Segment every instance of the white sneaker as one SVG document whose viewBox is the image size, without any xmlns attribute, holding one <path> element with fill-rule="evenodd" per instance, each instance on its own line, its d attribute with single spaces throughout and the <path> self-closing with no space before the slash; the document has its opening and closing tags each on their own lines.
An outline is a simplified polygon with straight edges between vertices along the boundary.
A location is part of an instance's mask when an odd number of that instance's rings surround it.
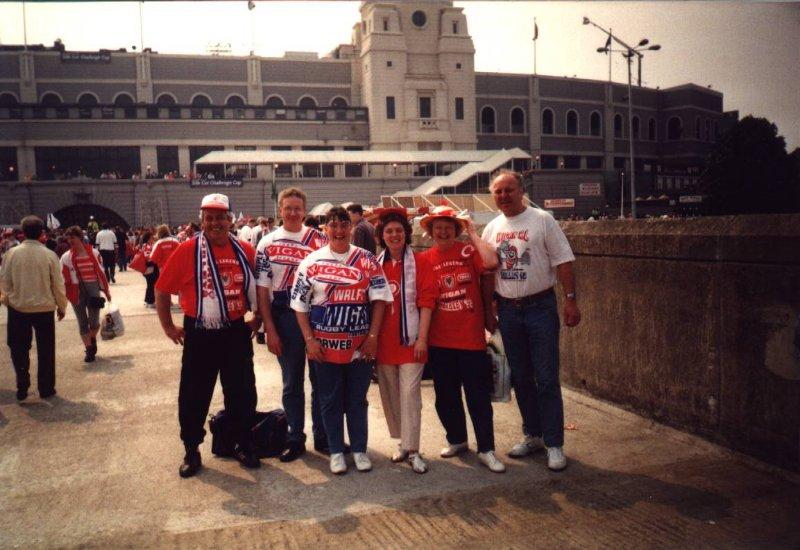
<svg viewBox="0 0 800 550">
<path fill-rule="evenodd" d="M 497 458 L 494 451 L 488 451 L 484 453 L 478 453 L 479 460 L 493 472 L 498 473 L 504 473 L 506 469 L 505 465 Z"/>
<path fill-rule="evenodd" d="M 465 442 L 456 444 L 451 444 L 441 450 L 440 456 L 444 458 L 450 458 L 455 456 L 468 449 L 468 445 L 466 441 Z"/>
<path fill-rule="evenodd" d="M 407 460 L 413 471 L 420 474 L 425 473 L 428 471 L 427 465 L 423 459 L 420 453 L 417 452 L 409 455 Z"/>
<path fill-rule="evenodd" d="M 561 447 L 551 447 L 547 449 L 547 465 L 550 470 L 556 471 L 560 471 L 566 468 L 567 462 L 566 458 Z"/>
<path fill-rule="evenodd" d="M 361 472 L 369 472 L 372 468 L 372 464 L 367 454 L 366 453 L 354 452 L 353 457 L 357 470 Z"/>
<path fill-rule="evenodd" d="M 345 458 L 343 453 L 332 453 L 330 459 L 330 469 L 332 473 L 338 475 L 346 473 L 347 469 Z"/>
<path fill-rule="evenodd" d="M 405 461 L 409 457 L 408 452 L 404 450 L 398 445 L 398 449 L 394 453 L 391 458 L 391 462 L 396 463 Z"/>
<path fill-rule="evenodd" d="M 508 451 L 508 456 L 514 458 L 522 458 L 538 450 L 544 449 L 544 444 L 541 437 L 537 437 L 525 436 L 525 440 L 516 444 Z"/>
</svg>

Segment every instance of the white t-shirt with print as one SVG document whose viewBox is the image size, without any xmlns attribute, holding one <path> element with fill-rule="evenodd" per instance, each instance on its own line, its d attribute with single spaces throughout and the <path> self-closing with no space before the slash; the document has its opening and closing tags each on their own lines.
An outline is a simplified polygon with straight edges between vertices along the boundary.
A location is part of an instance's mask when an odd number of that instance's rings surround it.
<svg viewBox="0 0 800 550">
<path fill-rule="evenodd" d="M 540 292 L 554 286 L 557 280 L 555 267 L 563 263 L 575 261 L 570 245 L 554 217 L 543 210 L 527 206 L 525 211 L 516 216 L 508 217 L 502 214 L 490 222 L 483 231 L 482 238 L 495 249 L 499 257 L 499 264 L 496 274 L 496 293 L 507 298 L 519 298 Z"/>
</svg>

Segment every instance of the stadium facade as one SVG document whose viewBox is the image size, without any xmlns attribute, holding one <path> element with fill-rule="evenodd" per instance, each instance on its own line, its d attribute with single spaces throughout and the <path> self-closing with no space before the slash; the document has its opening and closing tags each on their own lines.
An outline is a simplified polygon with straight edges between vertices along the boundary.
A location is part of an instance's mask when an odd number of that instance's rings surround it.
<svg viewBox="0 0 800 550">
<path fill-rule="evenodd" d="M 630 173 L 628 140 L 633 137 L 638 194 L 677 197 L 693 192 L 707 153 L 731 116 L 723 112 L 723 94 L 691 83 L 667 89 L 633 88 L 632 132 L 629 136 L 627 85 L 602 81 L 540 75 L 475 72 L 474 47 L 464 12 L 447 1 L 428 2 L 362 2 L 361 20 L 354 25 L 351 44 L 341 45 L 322 58 L 310 53 L 290 52 L 279 58 L 168 54 L 120 51 L 74 52 L 57 43 L 53 46 L 0 47 L 0 178 L 17 186 L 57 179 L 62 186 L 78 176 L 82 190 L 89 180 L 114 171 L 123 179 L 169 174 L 190 175 L 195 161 L 214 151 L 443 151 L 492 151 L 520 149 L 530 154 L 530 160 L 508 166 L 535 169 L 532 195 L 539 201 L 550 200 L 565 213 L 597 208 L 619 200 L 620 173 Z M 279 188 L 303 178 L 303 185 L 328 190 L 324 196 L 366 202 L 381 194 L 412 189 L 436 176 L 447 175 L 469 161 L 444 163 L 392 163 L 382 172 L 305 162 L 301 155 L 278 166 L 225 166 L 231 176 L 276 181 Z M 486 179 L 474 178 L 457 191 L 480 191 Z M 130 215 L 140 221 L 138 205 Z"/>
</svg>

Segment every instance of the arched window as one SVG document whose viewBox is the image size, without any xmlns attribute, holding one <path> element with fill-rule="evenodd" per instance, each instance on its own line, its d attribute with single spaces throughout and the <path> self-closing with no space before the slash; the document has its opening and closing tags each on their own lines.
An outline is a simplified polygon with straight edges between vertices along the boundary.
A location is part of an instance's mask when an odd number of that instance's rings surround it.
<svg viewBox="0 0 800 550">
<path fill-rule="evenodd" d="M 595 111 L 590 114 L 590 132 L 592 136 L 601 136 L 602 132 L 602 118 L 600 112 Z"/>
<path fill-rule="evenodd" d="M 266 108 L 283 108 L 285 104 L 282 98 L 278 96 L 274 95 L 268 98 L 265 104 Z"/>
<path fill-rule="evenodd" d="M 566 115 L 566 127 L 568 135 L 578 135 L 578 116 L 575 110 L 570 109 Z"/>
<path fill-rule="evenodd" d="M 711 122 L 708 118 L 705 121 L 705 141 L 711 141 Z"/>
<path fill-rule="evenodd" d="M 682 136 L 682 123 L 680 117 L 672 117 L 668 120 L 667 129 L 667 140 L 680 140 Z"/>
<path fill-rule="evenodd" d="M 546 134 L 550 135 L 554 134 L 554 115 L 552 109 L 545 109 L 542 113 L 542 134 Z"/>
<path fill-rule="evenodd" d="M 701 122 L 700 117 L 696 117 L 695 124 L 695 139 L 700 140 L 701 138 Z"/>
<path fill-rule="evenodd" d="M 40 103 L 44 106 L 58 106 L 63 103 L 61 97 L 57 94 L 53 92 L 49 92 L 44 94 L 41 98 Z"/>
<path fill-rule="evenodd" d="M 176 105 L 176 101 L 174 97 L 170 94 L 166 93 L 162 93 L 157 97 L 156 104 L 159 106 L 172 106 Z"/>
<path fill-rule="evenodd" d="M 114 105 L 120 107 L 128 107 L 134 105 L 134 100 L 132 96 L 126 93 L 119 93 L 113 100 Z"/>
<path fill-rule="evenodd" d="M 633 138 L 635 139 L 639 139 L 640 135 L 640 120 L 638 116 L 634 116 L 632 119 L 632 130 Z"/>
<path fill-rule="evenodd" d="M 489 106 L 484 106 L 481 111 L 481 133 L 495 133 L 496 129 L 495 124 L 495 111 L 493 107 Z"/>
<path fill-rule="evenodd" d="M 211 102 L 210 98 L 202 94 L 197 94 L 192 98 L 191 103 L 191 107 L 202 108 L 209 107 L 211 106 Z"/>
<path fill-rule="evenodd" d="M 621 114 L 617 113 L 614 117 L 614 138 L 623 138 L 624 134 L 623 129 L 623 119 Z"/>
<path fill-rule="evenodd" d="M 518 134 L 525 134 L 525 111 L 520 107 L 515 107 L 511 110 L 510 117 L 510 123 L 511 133 Z"/>
<path fill-rule="evenodd" d="M 317 102 L 313 97 L 307 96 L 303 96 L 300 100 L 298 104 L 300 108 L 308 109 L 312 109 L 317 107 Z"/>
<path fill-rule="evenodd" d="M 656 122 L 654 118 L 650 118 L 648 124 L 648 138 L 650 141 L 654 141 L 657 139 Z"/>
<path fill-rule="evenodd" d="M 10 93 L 2 93 L 0 96 L 0 107 L 14 107 L 18 105 L 18 100 L 16 96 Z"/>
<path fill-rule="evenodd" d="M 82 93 L 78 98 L 77 104 L 83 107 L 90 107 L 98 105 L 99 101 L 95 95 L 91 93 Z"/>
<path fill-rule="evenodd" d="M 336 96 L 331 100 L 330 105 L 331 107 L 338 108 L 344 108 L 348 107 L 348 102 L 343 98 L 339 96 Z"/>
<path fill-rule="evenodd" d="M 245 107 L 245 103 L 244 99 L 240 96 L 236 95 L 232 95 L 228 97 L 225 104 L 229 107 L 234 107 L 241 108 Z"/>
</svg>

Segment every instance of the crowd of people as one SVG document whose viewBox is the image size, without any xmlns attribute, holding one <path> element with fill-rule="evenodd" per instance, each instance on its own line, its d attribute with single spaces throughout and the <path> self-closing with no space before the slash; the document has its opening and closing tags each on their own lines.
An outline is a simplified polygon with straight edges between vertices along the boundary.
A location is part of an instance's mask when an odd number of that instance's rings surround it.
<svg viewBox="0 0 800 550">
<path fill-rule="evenodd" d="M 433 247 L 421 253 L 411 248 L 412 228 L 406 208 L 376 208 L 369 223 L 360 204 L 332 207 L 322 219 L 308 219 L 305 193 L 297 187 L 283 189 L 278 198 L 280 224 L 266 217 L 235 221 L 228 196 L 215 192 L 202 198 L 198 223 L 123 231 L 106 225 L 95 233 L 73 226 L 62 233 L 67 245 L 60 259 L 43 244 L 44 224 L 31 216 L 22 220 L 23 242 L 7 251 L 0 272 L 2 299 L 9 309 L 8 340 L 17 377 L 18 400 L 27 398 L 31 330 L 48 345 L 39 346 L 39 393 L 44 398 L 55 393 L 54 352 L 53 317 L 63 318 L 67 300 L 73 305 L 89 362 L 95 358 L 100 293 L 110 302 L 115 270 L 138 269 L 147 280 L 145 304 L 156 309 L 165 336 L 183 348 L 178 403 L 180 437 L 186 450 L 178 474 L 190 478 L 203 467 L 199 451 L 214 387 L 219 376 L 236 443 L 235 456 L 245 467 L 260 467 L 250 435 L 258 399 L 255 383 L 253 337 L 276 356 L 282 372 L 282 402 L 288 422 L 287 446 L 279 458 L 283 463 L 299 459 L 306 453 L 305 382 L 307 371 L 310 385 L 313 449 L 329 456 L 331 473 L 345 474 L 349 452 L 358 472 L 373 469 L 368 452 L 367 391 L 375 374 L 390 437 L 399 441 L 390 458 L 418 473 L 429 471 L 419 443 L 422 424 L 421 381 L 426 364 L 433 376 L 436 411 L 447 441 L 439 456 L 448 459 L 468 450 L 466 412 L 473 424 L 479 461 L 494 473 L 506 471 L 495 450 L 492 395 L 492 367 L 487 355 L 487 334 L 499 329 L 507 355 L 522 423 L 522 437 L 507 453 L 517 458 L 545 449 L 550 470 L 565 469 L 563 407 L 559 377 L 558 337 L 562 319 L 569 328 L 580 323 L 572 265 L 574 257 L 564 234 L 551 214 L 525 205 L 520 174 L 503 170 L 492 180 L 491 191 L 500 213 L 479 235 L 471 220 L 445 205 L 426 212 L 419 224 L 433 239 Z M 563 293 L 561 317 L 556 302 L 556 283 Z M 172 312 L 178 306 L 184 315 L 176 325 Z M 37 269 L 37 277 L 19 276 Z"/>
</svg>

